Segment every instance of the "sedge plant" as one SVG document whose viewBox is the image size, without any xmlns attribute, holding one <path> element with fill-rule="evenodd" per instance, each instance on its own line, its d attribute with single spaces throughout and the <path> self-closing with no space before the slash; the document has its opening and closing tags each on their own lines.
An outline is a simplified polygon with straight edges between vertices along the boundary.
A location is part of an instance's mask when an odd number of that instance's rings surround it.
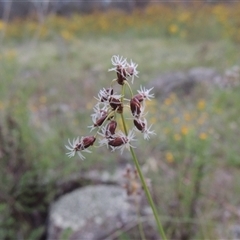
<svg viewBox="0 0 240 240">
<path fill-rule="evenodd" d="M 136 141 L 136 132 L 140 132 L 145 140 L 149 140 L 152 136 L 156 134 L 152 129 L 152 125 L 149 126 L 146 116 L 146 101 L 150 101 L 155 96 L 151 92 L 153 88 L 147 89 L 141 86 L 139 91 L 134 95 L 130 83 L 133 84 L 135 77 L 138 77 L 137 64 L 132 61 L 128 62 L 126 58 L 114 54 L 111 59 L 113 67 L 108 70 L 116 72 L 117 77 L 113 80 L 108 88 L 104 88 L 100 90 L 96 98 L 97 102 L 93 108 L 92 119 L 93 123 L 90 127 L 90 132 L 95 131 L 95 134 L 75 138 L 72 142 L 68 140 L 69 145 L 64 146 L 69 150 L 66 154 L 71 158 L 78 154 L 81 159 L 85 159 L 84 153 L 91 153 L 90 148 L 98 142 L 99 146 L 105 146 L 112 151 L 120 151 L 122 153 L 126 150 L 130 151 L 134 162 L 135 167 L 149 203 L 152 209 L 158 229 L 159 233 L 164 240 L 166 237 L 154 203 L 147 184 L 141 170 L 140 165 L 134 150 L 134 141 Z M 129 124 L 125 123 L 130 120 L 132 123 L 132 128 L 128 129 Z M 127 118 L 125 113 L 126 111 L 130 112 L 131 117 Z M 116 87 L 120 88 L 120 93 L 116 92 Z M 123 129 L 119 128 L 120 122 Z M 129 99 L 126 97 L 130 95 Z M 126 94 L 127 90 L 129 94 Z"/>
</svg>

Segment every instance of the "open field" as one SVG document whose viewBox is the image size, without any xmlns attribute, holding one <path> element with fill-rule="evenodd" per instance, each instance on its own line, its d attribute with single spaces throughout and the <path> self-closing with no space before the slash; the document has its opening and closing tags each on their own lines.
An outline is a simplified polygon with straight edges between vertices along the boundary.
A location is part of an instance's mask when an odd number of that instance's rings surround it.
<svg viewBox="0 0 240 240">
<path fill-rule="evenodd" d="M 222 9 L 222 5 L 211 8 L 207 5 L 202 12 L 198 10 L 194 23 L 190 19 L 193 13 L 191 9 L 178 9 L 178 15 L 174 15 L 175 9 L 168 8 L 169 17 L 158 27 L 165 31 L 158 33 L 151 24 L 157 19 L 154 9 L 149 8 L 147 17 L 151 16 L 149 23 L 144 18 L 141 25 L 137 20 L 138 14 L 126 16 L 116 12 L 82 17 L 90 27 L 86 29 L 74 25 L 70 28 L 69 19 L 53 17 L 47 18 L 42 26 L 29 20 L 24 22 L 26 34 L 18 33 L 20 20 L 5 26 L 0 51 L 0 157 L 1 163 L 0 200 L 1 224 L 0 239 L 14 239 L 17 235 L 25 239 L 39 239 L 44 230 L 40 223 L 33 232 L 28 217 L 34 209 L 45 209 L 54 194 L 54 183 L 75 173 L 92 169 L 114 171 L 121 166 L 132 161 L 129 153 L 110 152 L 105 148 L 92 147 L 92 154 L 84 154 L 87 158 L 84 162 L 76 156 L 70 159 L 65 155 L 67 140 L 89 133 L 87 126 L 92 125 L 91 114 L 99 90 L 104 87 L 108 87 L 115 76 L 113 72 L 108 72 L 113 54 L 121 55 L 138 63 L 139 76 L 132 87 L 135 92 L 142 85 L 147 85 L 162 73 L 176 71 L 186 71 L 194 67 L 210 67 L 222 74 L 227 70 L 240 65 L 239 27 L 236 29 L 238 19 L 236 15 L 240 7 Z M 226 87 L 202 85 L 196 86 L 190 94 L 180 95 L 173 92 L 163 98 L 156 98 L 147 105 L 149 118 L 157 135 L 146 141 L 139 136 L 136 151 L 146 176 L 151 177 L 154 196 L 168 237 L 178 239 L 233 239 L 233 228 L 239 227 L 240 211 L 239 193 L 240 189 L 240 151 L 239 128 L 240 75 Z M 110 24 L 108 19 L 117 15 L 126 28 L 118 31 L 111 25 L 99 27 L 101 21 Z M 49 186 L 38 199 L 34 199 L 36 187 L 42 184 Z M 208 22 L 201 22 L 205 9 L 215 21 L 213 26 L 208 26 Z M 125 233 L 120 239 L 131 239 Z M 225 15 L 224 20 L 216 18 Z M 209 32 L 203 32 L 204 26 Z M 47 27 L 45 34 L 41 32 Z M 145 25 L 146 33 L 142 32 Z M 20 226 L 15 222 L 21 221 Z"/>
</svg>

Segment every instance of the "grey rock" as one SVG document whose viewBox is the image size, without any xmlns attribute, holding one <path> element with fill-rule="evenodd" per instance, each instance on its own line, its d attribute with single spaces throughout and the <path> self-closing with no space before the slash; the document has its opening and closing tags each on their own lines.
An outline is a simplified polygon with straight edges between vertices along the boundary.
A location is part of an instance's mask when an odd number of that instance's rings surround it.
<svg viewBox="0 0 240 240">
<path fill-rule="evenodd" d="M 219 75 L 216 70 L 212 69 L 213 68 L 200 67 L 196 67 L 191 69 L 190 69 L 187 74 L 189 79 L 192 81 L 197 82 L 201 82 L 206 81 L 208 82 L 215 79 L 215 78 L 219 77 Z"/>
<path fill-rule="evenodd" d="M 201 84 L 208 87 L 224 87 L 225 83 L 225 78 L 219 74 L 216 70 L 212 68 L 202 67 L 196 67 L 186 71 L 174 71 L 161 74 L 149 83 L 149 87 L 154 87 L 154 92 L 157 97 L 165 97 L 172 92 L 179 93 L 183 95 L 190 94 L 197 85 Z"/>
<path fill-rule="evenodd" d="M 235 240 L 240 240 L 240 225 L 234 225 L 231 227 L 231 231 L 232 239 Z"/>
<path fill-rule="evenodd" d="M 154 86 L 155 90 L 158 94 L 167 94 L 175 90 L 180 87 L 187 87 L 187 86 L 190 82 L 186 73 L 178 71 L 179 72 L 169 72 L 158 76 L 158 78 L 154 80 L 151 84 L 151 86 Z"/>
<path fill-rule="evenodd" d="M 126 201 L 126 195 L 124 189 L 118 186 L 102 185 L 98 185 L 94 186 L 90 186 L 79 189 L 65 195 L 51 205 L 49 216 L 48 240 L 56 239 L 55 240 L 64 238 L 65 239 L 75 239 L 94 240 L 106 238 L 110 234 L 118 229 L 119 229 L 130 221 L 136 221 L 137 217 L 135 210 L 130 201 Z M 63 235 L 67 233 L 67 237 Z"/>
</svg>

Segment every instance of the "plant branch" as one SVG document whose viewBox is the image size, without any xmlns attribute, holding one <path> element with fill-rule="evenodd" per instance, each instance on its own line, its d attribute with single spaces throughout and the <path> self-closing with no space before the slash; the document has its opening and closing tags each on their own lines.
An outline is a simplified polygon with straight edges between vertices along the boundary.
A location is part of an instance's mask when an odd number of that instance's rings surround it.
<svg viewBox="0 0 240 240">
<path fill-rule="evenodd" d="M 159 218 L 156 208 L 147 185 L 143 175 L 138 161 L 135 153 L 132 147 L 130 145 L 130 151 L 133 158 L 134 163 L 136 167 L 138 173 L 143 187 L 149 203 L 152 209 L 156 222 L 158 229 L 158 230 L 160 234 L 164 240 L 167 240 L 166 236 Z M 122 121 L 124 129 L 126 135 L 128 134 L 127 132 L 127 128 L 125 122 L 125 120 L 123 114 L 121 114 Z"/>
</svg>

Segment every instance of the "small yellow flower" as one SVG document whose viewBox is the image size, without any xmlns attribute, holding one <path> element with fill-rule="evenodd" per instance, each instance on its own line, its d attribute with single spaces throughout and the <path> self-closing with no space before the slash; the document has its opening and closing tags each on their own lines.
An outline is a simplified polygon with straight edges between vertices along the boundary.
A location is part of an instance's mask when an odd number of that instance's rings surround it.
<svg viewBox="0 0 240 240">
<path fill-rule="evenodd" d="M 181 132 L 183 135 L 187 135 L 189 131 L 188 127 L 184 126 L 181 128 Z"/>
<path fill-rule="evenodd" d="M 5 23 L 4 22 L 0 20 L 0 31 L 4 29 L 5 25 Z"/>
<path fill-rule="evenodd" d="M 205 109 L 206 103 L 204 99 L 200 99 L 197 104 L 197 108 L 200 110 L 201 110 Z"/>
<path fill-rule="evenodd" d="M 172 163 L 174 160 L 173 154 L 172 153 L 168 151 L 167 153 L 166 151 L 165 157 L 167 161 L 167 162 Z"/>
<path fill-rule="evenodd" d="M 66 30 L 62 30 L 60 33 L 63 39 L 68 40 L 69 40 L 73 39 L 73 35 L 68 31 Z"/>
<path fill-rule="evenodd" d="M 178 30 L 178 26 L 175 24 L 171 24 L 169 27 L 169 31 L 171 34 L 175 34 Z"/>
<path fill-rule="evenodd" d="M 206 133 L 201 133 L 200 132 L 199 137 L 201 140 L 206 140 L 208 136 L 207 135 Z"/>
<path fill-rule="evenodd" d="M 172 104 L 172 99 L 171 98 L 167 98 L 164 100 L 164 104 L 168 106 Z"/>
</svg>

